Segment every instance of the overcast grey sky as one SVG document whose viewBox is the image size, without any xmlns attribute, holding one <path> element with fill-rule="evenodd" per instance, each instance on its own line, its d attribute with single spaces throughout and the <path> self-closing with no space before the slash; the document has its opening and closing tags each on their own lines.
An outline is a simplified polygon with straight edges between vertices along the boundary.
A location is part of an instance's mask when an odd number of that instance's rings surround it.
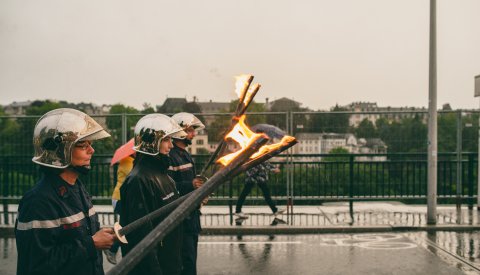
<svg viewBox="0 0 480 275">
<path fill-rule="evenodd" d="M 290 97 L 313 109 L 327 109 L 336 104 L 344 105 L 354 101 L 376 102 L 382 106 L 428 106 L 428 58 L 429 0 L 246 0 L 242 1 L 212 0 L 131 1 L 119 0 L 94 1 L 78 0 L 1 0 L 0 8 L 0 104 L 37 99 L 50 99 L 107 104 L 121 103 L 140 108 L 143 103 L 162 104 L 166 97 L 197 97 L 201 100 L 228 101 L 234 99 L 234 76 L 243 73 L 253 74 L 262 87 L 255 99 L 259 101 Z M 473 98 L 474 76 L 480 74 L 480 0 L 437 0 L 438 46 L 438 106 L 449 102 L 453 108 L 478 108 L 480 100 Z"/>
</svg>

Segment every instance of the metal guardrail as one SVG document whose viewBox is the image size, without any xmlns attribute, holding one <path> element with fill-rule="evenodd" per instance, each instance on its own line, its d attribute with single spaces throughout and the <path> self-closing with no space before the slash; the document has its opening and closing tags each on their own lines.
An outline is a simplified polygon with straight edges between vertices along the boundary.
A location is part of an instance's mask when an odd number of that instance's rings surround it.
<svg viewBox="0 0 480 275">
<path fill-rule="evenodd" d="M 293 214 L 294 218 L 289 225 L 296 226 L 329 226 L 348 225 L 352 223 L 352 217 L 356 225 L 364 226 L 375 225 L 412 226 L 416 226 L 427 225 L 426 213 L 414 212 L 392 212 L 386 211 L 384 212 L 378 211 L 354 211 L 353 216 L 347 211 L 332 213 L 305 213 L 299 212 Z M 230 213 L 208 213 L 201 215 L 201 225 L 206 227 L 232 226 Z M 467 217 L 459 217 L 457 212 L 446 212 L 437 214 L 438 224 L 449 224 L 453 225 L 458 224 L 460 219 L 464 219 L 471 224 L 478 224 L 479 221 L 477 216 Z M 249 218 L 242 223 L 246 226 L 264 226 L 271 225 L 274 218 L 271 214 L 265 213 L 250 213 Z M 118 216 L 111 212 L 97 212 L 101 226 L 112 226 L 118 220 Z M 17 217 L 17 213 L 12 211 L 6 212 L 0 211 L 0 225 L 10 227 L 14 226 Z"/>
<path fill-rule="evenodd" d="M 426 154 L 364 154 L 310 155 L 282 155 L 271 162 L 281 168 L 280 174 L 271 174 L 269 182 L 272 197 L 277 200 L 286 200 L 291 199 L 297 203 L 330 200 L 405 199 L 423 199 L 427 191 L 427 165 Z M 438 196 L 445 198 L 459 198 L 467 199 L 474 198 L 477 193 L 477 153 L 461 153 L 461 159 L 457 159 L 457 153 L 443 153 L 439 156 L 438 171 Z M 0 198 L 11 203 L 17 202 L 28 189 L 32 188 L 40 175 L 36 166 L 31 162 L 30 157 L 0 157 Z M 102 200 L 109 203 L 116 179 L 116 166 L 110 166 L 110 156 L 98 156 L 93 159 L 92 170 L 87 177 L 82 178 L 89 192 L 95 200 Z M 241 175 L 219 187 L 211 197 L 210 202 L 223 204 L 227 202 L 236 200 L 243 187 L 244 175 Z M 248 199 L 253 202 L 262 198 L 260 190 L 254 188 Z M 195 156 L 196 165 L 201 168 L 208 155 Z M 458 185 L 457 173 L 461 174 L 461 181 Z"/>
</svg>

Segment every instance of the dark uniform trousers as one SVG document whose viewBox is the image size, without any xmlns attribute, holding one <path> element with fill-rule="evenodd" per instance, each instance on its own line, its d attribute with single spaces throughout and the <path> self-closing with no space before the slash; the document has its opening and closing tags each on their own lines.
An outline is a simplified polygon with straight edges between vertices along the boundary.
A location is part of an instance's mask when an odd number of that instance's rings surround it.
<svg viewBox="0 0 480 275">
<path fill-rule="evenodd" d="M 197 256 L 198 238 L 199 234 L 201 231 L 200 217 L 201 213 L 199 209 L 195 209 L 183 222 L 184 229 L 182 251 L 182 275 L 193 275 L 197 274 L 196 267 Z M 180 196 L 186 195 L 194 190 L 192 183 L 195 176 L 195 165 L 193 159 L 187 151 L 178 147 L 175 144 L 170 153 L 170 160 L 169 175 L 173 178 L 180 193 Z"/>
</svg>

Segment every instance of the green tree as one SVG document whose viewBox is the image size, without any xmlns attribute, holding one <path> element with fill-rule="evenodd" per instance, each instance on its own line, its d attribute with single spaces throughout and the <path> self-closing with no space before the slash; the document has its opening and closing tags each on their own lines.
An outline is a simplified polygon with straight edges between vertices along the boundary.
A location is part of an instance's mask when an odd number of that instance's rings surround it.
<svg viewBox="0 0 480 275">
<path fill-rule="evenodd" d="M 447 113 L 440 113 L 438 116 L 438 152 L 455 152 L 457 145 L 457 113 L 453 112 L 449 112 Z"/>
<path fill-rule="evenodd" d="M 337 105 L 332 108 L 330 113 L 327 114 L 326 119 L 326 127 L 325 132 L 340 133 L 348 133 L 349 131 L 349 120 L 350 114 L 346 113 L 340 113 L 348 110 L 342 107 L 341 107 Z"/>
<path fill-rule="evenodd" d="M 348 110 L 337 105 L 331 108 L 330 112 L 326 112 L 314 114 L 310 115 L 308 126 L 306 132 L 311 132 L 322 133 L 320 132 L 329 133 L 346 133 L 350 132 L 349 120 L 350 114 L 346 113 L 340 113 Z"/>
<path fill-rule="evenodd" d="M 17 154 L 23 146 L 19 141 L 18 137 L 23 135 L 20 135 L 21 131 L 21 127 L 19 123 L 18 123 L 16 119 L 7 117 L 2 107 L 0 105 L 0 154 L 3 156 L 8 155 Z"/>
<path fill-rule="evenodd" d="M 479 129 L 478 131 L 479 123 L 479 113 L 474 113 L 472 114 L 468 114 L 462 119 L 463 123 L 462 140 L 462 151 L 467 152 L 477 152 L 478 148 L 478 137 Z"/>
<path fill-rule="evenodd" d="M 273 112 L 280 112 L 284 113 L 293 112 L 305 112 L 310 110 L 307 108 L 303 108 L 298 105 L 293 101 L 283 101 L 281 102 L 277 101 L 271 106 L 270 111 Z M 296 114 L 293 119 L 293 124 L 292 135 L 295 135 L 296 133 L 307 132 L 308 124 L 308 115 L 302 114 Z M 278 127 L 282 129 L 285 129 L 287 125 L 286 116 L 283 114 L 273 114 L 267 116 L 267 123 Z"/>
<path fill-rule="evenodd" d="M 141 118 L 142 114 L 136 109 L 132 107 L 121 104 L 116 104 L 111 107 L 109 114 L 114 115 L 118 115 L 118 116 L 107 116 L 106 123 L 108 130 L 112 137 L 113 143 L 112 147 L 116 148 L 120 146 L 122 141 L 121 137 L 122 135 L 122 117 L 120 115 L 125 114 L 127 119 L 126 123 L 127 131 L 127 140 L 133 137 L 133 130 L 138 120 Z"/>
<path fill-rule="evenodd" d="M 48 112 L 55 109 L 61 108 L 63 107 L 60 103 L 47 100 L 43 101 L 39 100 L 36 100 L 32 102 L 30 106 L 26 108 L 26 115 L 43 115 Z"/>
<path fill-rule="evenodd" d="M 388 147 L 388 152 L 393 153 L 403 153 L 426 152 L 427 146 L 427 127 L 420 117 L 416 115 L 412 118 L 405 118 L 398 122 L 396 121 L 389 121 L 385 118 L 378 119 L 376 123 L 379 137 L 383 140 Z"/>
<path fill-rule="evenodd" d="M 109 114 L 115 115 L 124 114 L 140 114 L 140 112 L 136 109 L 134 107 L 126 106 L 122 104 L 114 104 L 116 105 L 112 105 L 111 110 L 110 108 Z M 117 129 L 121 129 L 122 124 L 120 116 L 114 116 L 110 117 L 107 117 L 107 122 L 106 122 L 108 129 L 112 130 Z M 139 119 L 134 116 L 127 116 L 127 124 L 130 125 L 135 125 L 137 120 Z"/>
<path fill-rule="evenodd" d="M 150 103 L 146 103 L 145 101 L 142 106 L 143 108 L 141 112 L 143 114 L 148 114 L 155 113 L 155 109 L 152 107 Z"/>
<path fill-rule="evenodd" d="M 365 119 L 361 121 L 359 125 L 355 129 L 355 134 L 357 138 L 374 138 L 378 137 L 378 135 L 377 130 L 371 121 L 366 118 Z"/>
</svg>

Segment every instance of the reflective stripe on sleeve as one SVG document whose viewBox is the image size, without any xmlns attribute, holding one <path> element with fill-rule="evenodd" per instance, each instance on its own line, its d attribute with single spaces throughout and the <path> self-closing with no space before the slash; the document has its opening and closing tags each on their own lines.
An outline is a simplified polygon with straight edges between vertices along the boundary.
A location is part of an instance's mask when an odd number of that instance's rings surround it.
<svg viewBox="0 0 480 275">
<path fill-rule="evenodd" d="M 173 171 L 178 171 L 187 169 L 193 167 L 193 164 L 192 163 L 188 163 L 183 165 L 172 167 L 174 166 L 171 166 L 167 169 Z"/>
<path fill-rule="evenodd" d="M 22 222 L 18 221 L 17 226 L 17 230 L 43 229 L 52 228 L 58 227 L 67 224 L 72 224 L 72 223 L 80 221 L 85 218 L 84 212 L 80 212 L 78 213 L 70 216 L 57 219 L 49 220 L 35 220 L 28 222 Z M 96 214 L 95 209 L 94 211 L 93 207 L 89 209 L 89 216 L 92 216 Z"/>
</svg>

